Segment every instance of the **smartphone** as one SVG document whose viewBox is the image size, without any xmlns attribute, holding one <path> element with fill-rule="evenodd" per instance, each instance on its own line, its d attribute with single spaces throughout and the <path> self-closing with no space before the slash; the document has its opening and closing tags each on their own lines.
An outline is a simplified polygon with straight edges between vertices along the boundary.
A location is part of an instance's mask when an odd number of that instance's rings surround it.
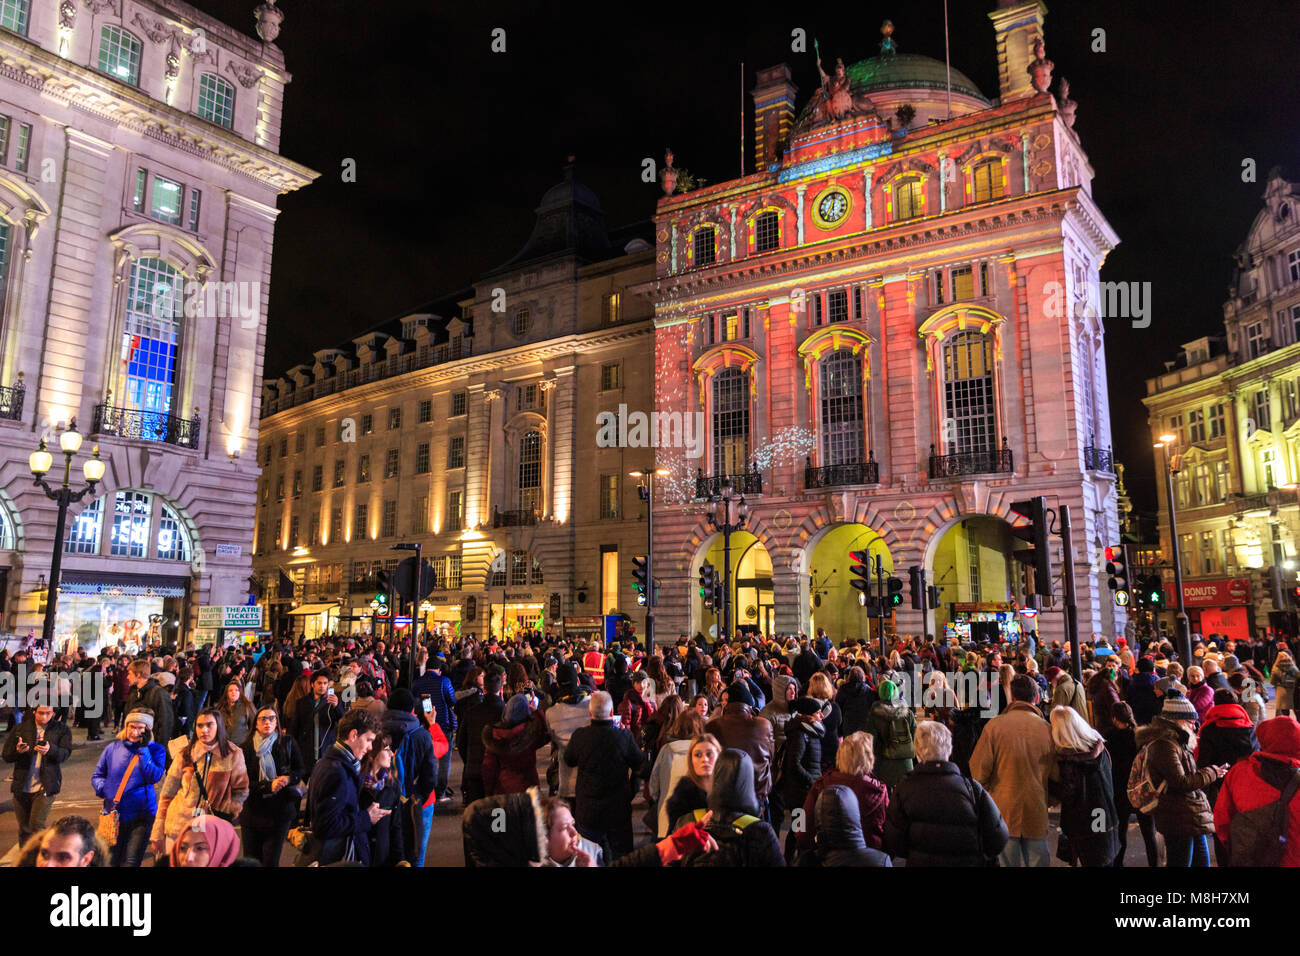
<svg viewBox="0 0 1300 956">
<path fill-rule="evenodd" d="M 425 713 L 426 714 L 430 714 L 434 711 L 430 696 L 424 696 L 422 700 L 422 707 Z"/>
</svg>

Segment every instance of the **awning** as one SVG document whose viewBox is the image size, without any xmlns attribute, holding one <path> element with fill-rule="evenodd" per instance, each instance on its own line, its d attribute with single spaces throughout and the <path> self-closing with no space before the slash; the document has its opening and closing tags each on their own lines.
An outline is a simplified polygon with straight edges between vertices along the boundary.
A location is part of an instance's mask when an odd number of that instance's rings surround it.
<svg viewBox="0 0 1300 956">
<path fill-rule="evenodd" d="M 316 614 L 339 608 L 339 603 L 320 603 L 318 604 L 305 604 L 288 612 L 288 616 Z"/>
</svg>

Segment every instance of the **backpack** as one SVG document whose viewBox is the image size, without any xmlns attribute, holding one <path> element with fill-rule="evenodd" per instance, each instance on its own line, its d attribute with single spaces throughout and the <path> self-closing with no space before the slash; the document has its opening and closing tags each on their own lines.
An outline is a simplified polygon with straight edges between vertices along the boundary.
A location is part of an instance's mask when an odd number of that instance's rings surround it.
<svg viewBox="0 0 1300 956">
<path fill-rule="evenodd" d="M 1167 782 L 1164 781 L 1157 787 L 1151 779 L 1148 766 L 1148 753 L 1151 743 L 1142 747 L 1134 759 L 1127 784 L 1126 792 L 1129 802 L 1134 809 L 1142 813 L 1150 813 L 1155 809 L 1161 796 L 1167 788 Z"/>
<path fill-rule="evenodd" d="M 913 739 L 906 713 L 891 718 L 883 754 L 886 759 L 910 759 L 914 758 Z"/>
<path fill-rule="evenodd" d="M 406 778 L 406 767 L 410 747 L 413 743 L 414 733 L 405 733 L 394 749 L 394 763 L 393 768 L 400 797 L 405 802 L 408 797 Z"/>
<path fill-rule="evenodd" d="M 1291 778 L 1277 800 L 1254 809 L 1237 813 L 1230 822 L 1228 843 L 1230 867 L 1275 867 L 1279 865 L 1287 847 L 1290 817 L 1289 805 L 1300 788 L 1300 773 L 1296 773 Z"/>
</svg>

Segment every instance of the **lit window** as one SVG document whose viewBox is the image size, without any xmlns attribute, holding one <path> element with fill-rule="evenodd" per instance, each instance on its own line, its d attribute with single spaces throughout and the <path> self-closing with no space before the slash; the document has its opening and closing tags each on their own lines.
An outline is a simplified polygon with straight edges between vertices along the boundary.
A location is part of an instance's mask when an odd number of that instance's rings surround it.
<svg viewBox="0 0 1300 956">
<path fill-rule="evenodd" d="M 619 510 L 618 505 L 618 474 L 606 474 L 600 476 L 600 519 L 613 519 L 618 517 Z"/>
<path fill-rule="evenodd" d="M 157 558 L 163 560 L 189 561 L 191 549 L 188 533 L 176 513 L 167 504 L 160 504 L 159 531 L 157 545 Z"/>
<path fill-rule="evenodd" d="M 954 268 L 950 274 L 951 278 L 952 300 L 957 301 L 974 298 L 974 280 L 972 267 Z"/>
<path fill-rule="evenodd" d="M 100 534 L 104 497 L 99 497 L 84 508 L 73 521 L 66 535 L 64 551 L 71 554 L 97 554 L 99 550 Z"/>
<path fill-rule="evenodd" d="M 357 482 L 362 483 L 370 481 L 370 460 L 369 455 L 360 455 L 358 461 L 357 478 Z"/>
<path fill-rule="evenodd" d="M 394 537 L 396 533 L 397 502 L 394 500 L 386 500 L 383 504 L 383 511 L 381 529 L 381 537 Z"/>
<path fill-rule="evenodd" d="M 618 363 L 602 364 L 601 373 L 601 390 L 606 391 L 616 389 L 620 387 L 620 377 L 619 375 L 620 367 Z"/>
<path fill-rule="evenodd" d="M 0 26 L 7 30 L 23 35 L 27 34 L 30 10 L 30 0 L 0 0 Z"/>
<path fill-rule="evenodd" d="M 832 323 L 846 321 L 848 317 L 848 300 L 847 289 L 835 289 L 827 292 L 826 297 L 826 304 L 827 322 Z"/>
<path fill-rule="evenodd" d="M 820 385 L 821 429 L 823 465 L 857 464 L 863 461 L 864 431 L 862 384 L 862 362 L 851 350 L 843 349 L 833 353 L 821 362 L 819 371 Z"/>
<path fill-rule="evenodd" d="M 142 46 L 141 42 L 128 32 L 112 25 L 107 25 L 102 28 L 98 64 L 99 70 L 132 85 L 138 85 Z"/>
<path fill-rule="evenodd" d="M 429 423 L 432 419 L 432 400 L 423 400 L 419 403 L 418 410 L 418 423 Z"/>
<path fill-rule="evenodd" d="M 231 128 L 233 123 L 234 86 L 212 73 L 205 73 L 200 77 L 197 116 L 227 128 Z"/>
<path fill-rule="evenodd" d="M 697 267 L 714 264 L 715 258 L 715 230 L 711 227 L 703 227 L 695 232 L 693 239 L 694 263 Z"/>
<path fill-rule="evenodd" d="M 607 325 L 615 324 L 619 321 L 621 314 L 621 302 L 619 293 L 616 292 L 605 295 L 602 300 L 602 324 Z"/>
<path fill-rule="evenodd" d="M 977 332 L 967 331 L 958 333 L 946 342 L 943 349 L 945 417 L 953 423 L 945 428 L 945 448 L 947 454 L 954 454 L 989 451 L 996 446 L 995 434 L 996 428 L 993 371 L 989 338 Z"/>
<path fill-rule="evenodd" d="M 133 196 L 133 209 L 137 212 L 144 212 L 145 197 L 147 182 L 147 174 L 146 170 L 142 168 L 138 168 L 136 172 L 135 190 Z"/>
<path fill-rule="evenodd" d="M 447 521 L 448 529 L 454 531 L 462 530 L 464 517 L 463 508 L 463 493 L 460 489 L 448 492 L 447 505 Z"/>
<path fill-rule="evenodd" d="M 749 425 L 750 403 L 748 374 L 735 367 L 725 369 L 714 376 L 712 391 L 713 466 L 715 475 L 730 475 L 745 473 L 749 460 Z"/>
<path fill-rule="evenodd" d="M 0 550 L 10 550 L 14 549 L 16 542 L 16 538 L 11 518 L 4 507 L 0 507 Z"/>
<path fill-rule="evenodd" d="M 756 251 L 761 253 L 774 250 L 779 247 L 779 214 L 773 211 L 768 211 L 759 215 L 755 222 L 755 229 Z"/>
<path fill-rule="evenodd" d="M 922 185 L 920 178 L 911 178 L 900 181 L 895 185 L 894 196 L 894 220 L 901 221 L 922 216 L 925 212 Z"/>
<path fill-rule="evenodd" d="M 150 216 L 158 221 L 177 226 L 181 224 L 182 199 L 184 190 L 180 184 L 155 175 L 153 181 L 153 188 L 150 207 Z"/>
<path fill-rule="evenodd" d="M 972 171 L 974 203 L 980 203 L 1002 197 L 1004 190 L 1002 164 L 999 160 L 993 159 L 979 163 Z"/>
<path fill-rule="evenodd" d="M 344 486 L 345 482 L 346 461 L 343 459 L 337 459 L 334 464 L 333 487 L 338 488 Z"/>
<path fill-rule="evenodd" d="M 399 463 L 399 449 L 393 448 L 387 450 L 385 466 L 385 478 L 390 479 L 398 476 L 400 466 Z"/>
<path fill-rule="evenodd" d="M 110 555 L 140 558 L 144 556 L 146 544 L 149 540 L 149 527 L 152 501 L 149 496 L 139 492 L 124 491 L 116 493 L 114 505 L 114 517 L 110 541 Z"/>
<path fill-rule="evenodd" d="M 171 411 L 182 306 L 180 295 L 180 276 L 172 266 L 160 259 L 142 258 L 132 263 L 128 285 L 125 327 L 121 349 L 121 365 L 126 377 L 124 388 L 118 391 L 123 405 L 128 409 L 146 413 L 140 424 L 141 437 L 152 440 L 165 440 L 171 430 L 167 419 Z"/>
<path fill-rule="evenodd" d="M 526 511 L 539 511 L 541 506 L 541 435 L 535 431 L 530 431 L 520 438 L 519 466 L 520 509 Z"/>
<path fill-rule="evenodd" d="M 727 313 L 723 317 L 724 341 L 732 341 L 739 338 L 739 318 L 737 312 Z"/>
<path fill-rule="evenodd" d="M 465 440 L 463 436 L 453 436 L 449 441 L 448 447 L 447 468 L 450 469 L 463 468 L 465 465 Z"/>
<path fill-rule="evenodd" d="M 510 586 L 522 586 L 527 585 L 527 578 L 528 562 L 526 552 L 516 551 L 511 553 L 510 572 Z"/>
</svg>

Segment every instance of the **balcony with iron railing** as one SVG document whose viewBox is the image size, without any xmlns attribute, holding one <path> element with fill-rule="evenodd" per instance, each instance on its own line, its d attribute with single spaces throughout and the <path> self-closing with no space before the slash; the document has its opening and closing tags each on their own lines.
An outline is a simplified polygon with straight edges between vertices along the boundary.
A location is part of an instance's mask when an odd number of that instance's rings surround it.
<svg viewBox="0 0 1300 956">
<path fill-rule="evenodd" d="M 1114 473 L 1114 462 L 1111 448 L 1103 449 L 1090 444 L 1083 449 L 1083 456 L 1085 469 L 1091 471 L 1100 471 Z"/>
<path fill-rule="evenodd" d="M 868 460 L 864 462 L 844 463 L 820 466 L 813 466 L 810 459 L 806 459 L 804 483 L 806 489 L 830 488 L 850 485 L 879 484 L 879 465 L 874 461 L 874 452 L 869 452 Z"/>
<path fill-rule="evenodd" d="M 529 509 L 519 509 L 503 511 L 494 508 L 493 517 L 493 528 L 532 526 L 538 524 L 540 515 L 538 511 Z"/>
<path fill-rule="evenodd" d="M 21 421 L 25 395 L 25 386 L 22 373 L 19 373 L 18 379 L 13 386 L 0 387 L 0 420 Z"/>
<path fill-rule="evenodd" d="M 729 482 L 735 494 L 744 496 L 761 495 L 763 491 L 762 475 L 751 463 L 744 472 L 738 474 L 705 476 L 702 469 L 697 469 L 696 489 L 695 498 L 700 499 L 718 498 L 722 493 L 723 486 Z"/>
<path fill-rule="evenodd" d="M 946 455 L 937 455 L 933 444 L 929 460 L 929 475 L 930 479 L 961 477 L 980 474 L 1009 473 L 1013 472 L 1013 456 L 1004 436 L 1000 448 L 963 452 Z"/>
<path fill-rule="evenodd" d="M 95 405 L 91 435 L 96 437 L 105 436 L 165 443 L 189 449 L 198 450 L 201 431 L 201 420 L 196 407 L 193 419 L 185 419 L 168 414 L 117 407 L 106 402 Z"/>
</svg>

